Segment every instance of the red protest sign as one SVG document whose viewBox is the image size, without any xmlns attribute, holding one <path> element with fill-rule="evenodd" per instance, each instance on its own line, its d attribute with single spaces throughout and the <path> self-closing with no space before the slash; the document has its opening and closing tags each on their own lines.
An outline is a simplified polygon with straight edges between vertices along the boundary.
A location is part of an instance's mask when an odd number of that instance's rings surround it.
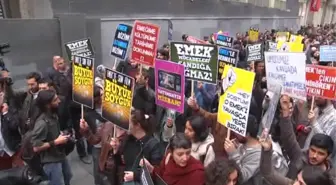
<svg viewBox="0 0 336 185">
<path fill-rule="evenodd" d="M 188 36 L 186 40 L 188 42 L 198 44 L 207 44 L 207 42 L 199 39 L 195 37 L 191 36 Z"/>
<path fill-rule="evenodd" d="M 139 21 L 135 21 L 133 31 L 132 48 L 131 57 L 131 61 L 150 66 L 154 67 L 154 64 L 156 56 L 158 40 L 159 35 L 160 31 L 160 27 L 156 25 L 144 22 Z"/>
<path fill-rule="evenodd" d="M 330 67 L 315 65 L 307 65 L 306 68 L 306 84 L 307 94 L 313 96 L 320 97 L 328 99 L 336 99 L 336 68 L 334 67 Z"/>
</svg>

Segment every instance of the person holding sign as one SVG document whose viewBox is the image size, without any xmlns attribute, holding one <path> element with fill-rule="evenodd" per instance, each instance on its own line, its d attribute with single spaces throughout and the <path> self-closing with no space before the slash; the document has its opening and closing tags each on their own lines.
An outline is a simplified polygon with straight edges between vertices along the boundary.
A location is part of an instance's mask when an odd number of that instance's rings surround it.
<svg viewBox="0 0 336 185">
<path fill-rule="evenodd" d="M 191 152 L 192 144 L 190 140 L 186 138 L 183 133 L 178 133 L 171 138 L 169 144 L 168 148 L 169 152 L 161 162 L 160 167 L 155 167 L 146 159 L 140 160 L 140 165 L 142 166 L 146 165 L 150 172 L 154 173 L 160 177 L 165 181 L 167 185 L 204 185 L 205 181 L 204 176 L 204 168 L 202 163 L 198 160 L 191 156 Z"/>
<path fill-rule="evenodd" d="M 197 101 L 195 97 L 190 97 L 187 102 L 188 102 L 188 106 L 197 114 L 195 115 L 199 115 L 205 118 L 207 121 L 211 129 L 211 133 L 214 137 L 214 141 L 213 146 L 216 156 L 221 156 L 225 155 L 225 150 L 224 152 L 223 147 L 224 141 L 223 143 L 223 138 L 226 138 L 227 132 L 227 131 L 226 127 L 217 122 L 217 113 L 212 113 L 208 112 L 200 107 L 197 103 Z"/>
<path fill-rule="evenodd" d="M 327 172 L 332 176 L 334 181 L 336 181 L 335 174 L 336 176 L 336 169 L 332 165 L 330 158 L 334 150 L 334 143 L 331 137 L 325 134 L 314 134 L 310 141 L 308 150 L 302 151 L 296 138 L 293 127 L 291 115 L 292 109 L 292 103 L 288 101 L 288 97 L 284 96 L 280 99 L 280 106 L 282 107 L 280 123 L 279 122 L 280 132 L 280 140 L 286 153 L 287 153 L 288 157 L 291 162 L 289 166 L 289 170 L 286 176 L 294 180 L 301 173 L 302 169 L 308 166 L 316 166 L 321 168 Z"/>
<path fill-rule="evenodd" d="M 124 177 L 122 183 L 125 185 L 134 185 L 140 184 L 141 169 L 139 165 L 140 161 L 143 157 L 147 159 L 151 164 L 155 165 L 159 165 L 163 155 L 161 152 L 162 150 L 158 141 L 151 135 L 152 121 L 153 116 L 145 115 L 143 111 L 134 109 L 131 114 L 129 126 L 130 128 L 129 133 L 121 144 L 118 138 L 112 138 L 110 144 L 115 153 L 117 158 L 121 163 L 115 165 L 125 165 Z"/>
<path fill-rule="evenodd" d="M 112 123 L 105 120 L 101 115 L 102 91 L 98 86 L 95 86 L 94 91 L 94 109 L 87 109 L 84 115 L 84 119 L 81 119 L 80 124 L 80 131 L 82 135 L 86 138 L 89 144 L 93 145 L 92 151 L 93 163 L 93 169 L 94 181 L 96 185 L 101 185 L 106 184 L 104 179 L 107 179 L 110 185 L 114 185 L 117 184 L 117 168 L 114 164 L 116 160 L 115 156 L 110 146 L 110 140 L 113 136 L 114 132 L 116 132 L 116 138 L 122 139 L 126 132 L 116 127 Z"/>
<path fill-rule="evenodd" d="M 336 142 L 336 110 L 333 105 L 331 100 L 329 100 L 322 98 L 316 97 L 315 100 L 316 108 L 310 111 L 308 117 L 310 124 L 312 128 L 312 132 L 308 135 L 304 148 L 306 149 L 309 148 L 310 141 L 314 134 L 318 133 L 322 133 L 328 135 L 332 137 L 334 142 Z"/>
<path fill-rule="evenodd" d="M 225 151 L 228 153 L 229 159 L 233 160 L 237 163 L 240 168 L 240 171 L 242 175 L 242 179 L 243 183 L 246 183 L 254 185 L 258 185 L 262 183 L 262 179 L 258 173 L 259 169 L 261 154 L 261 146 L 257 138 L 259 124 L 254 116 L 249 115 L 247 125 L 246 133 L 246 137 L 242 137 L 242 136 L 234 132 L 231 133 L 237 138 L 233 140 L 227 139 L 225 140 L 224 147 Z M 236 144 L 235 141 L 239 141 L 239 144 Z"/>
<path fill-rule="evenodd" d="M 265 140 L 261 140 L 261 144 L 263 148 L 262 156 L 263 156 L 261 161 L 260 170 L 262 175 L 267 181 L 273 185 L 319 185 L 317 184 L 324 185 L 331 185 L 335 184 L 329 179 L 332 179 L 332 177 L 322 169 L 320 167 L 316 166 L 305 166 L 301 171 L 295 178 L 295 181 L 284 176 L 283 176 L 275 171 L 272 167 L 275 164 L 272 164 L 272 142 L 269 137 Z"/>
</svg>

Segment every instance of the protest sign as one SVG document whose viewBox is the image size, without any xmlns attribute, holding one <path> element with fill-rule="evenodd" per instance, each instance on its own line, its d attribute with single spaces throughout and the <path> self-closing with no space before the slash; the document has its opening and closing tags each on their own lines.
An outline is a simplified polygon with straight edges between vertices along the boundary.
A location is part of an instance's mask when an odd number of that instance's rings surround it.
<svg viewBox="0 0 336 185">
<path fill-rule="evenodd" d="M 141 174 L 141 185 L 154 185 L 151 175 L 151 174 L 148 169 L 147 165 L 145 165 L 142 167 Z M 144 157 L 143 160 L 145 160 Z"/>
<path fill-rule="evenodd" d="M 216 43 L 217 45 L 231 48 L 233 47 L 233 43 L 234 39 L 235 38 L 221 34 L 217 34 L 216 39 Z"/>
<path fill-rule="evenodd" d="M 184 84 L 185 80 L 184 71 L 184 65 L 175 63 L 173 62 L 156 59 L 155 70 L 155 82 L 156 100 L 156 104 L 168 109 L 175 110 L 178 112 L 183 113 L 184 111 L 184 90 L 185 86 Z"/>
<path fill-rule="evenodd" d="M 306 70 L 306 82 L 307 94 L 313 96 L 334 100 L 336 99 L 336 69 L 335 67 L 331 67 L 315 65 L 307 65 Z"/>
<path fill-rule="evenodd" d="M 336 45 L 324 45 L 320 46 L 320 62 L 329 62 L 336 61 Z"/>
<path fill-rule="evenodd" d="M 222 89 L 224 93 L 220 95 L 219 101 L 218 114 L 217 121 L 234 132 L 242 136 L 246 136 L 246 130 L 248 118 L 253 86 L 254 83 L 255 73 L 241 69 L 230 66 L 226 66 L 223 73 L 222 80 Z"/>
<path fill-rule="evenodd" d="M 230 48 L 222 47 L 218 47 L 218 79 L 220 80 L 222 76 L 222 75 L 225 65 L 235 66 L 236 67 L 239 60 L 239 50 L 234 49 Z"/>
<path fill-rule="evenodd" d="M 221 34 L 225 36 L 229 36 L 229 32 L 227 31 L 223 32 L 222 30 L 218 31 L 217 33 L 213 33 L 211 36 L 211 40 L 215 43 L 216 43 L 216 38 L 218 34 Z"/>
<path fill-rule="evenodd" d="M 93 58 L 78 56 L 73 56 L 72 69 L 72 90 L 73 88 L 72 97 L 73 101 L 83 105 L 90 108 L 93 108 L 93 104 L 94 82 L 94 60 Z"/>
<path fill-rule="evenodd" d="M 218 53 L 217 52 L 217 46 L 212 45 L 200 44 L 196 44 L 181 42 L 171 42 L 170 47 L 171 61 L 181 64 L 185 65 L 185 79 L 191 80 L 202 81 L 208 83 L 216 84 L 217 80 L 218 71 L 217 60 Z"/>
<path fill-rule="evenodd" d="M 258 41 L 259 39 L 259 29 L 255 28 L 250 28 L 248 32 L 249 39 L 254 42 Z"/>
<path fill-rule="evenodd" d="M 292 34 L 290 36 L 289 42 L 292 42 L 302 44 L 302 40 L 305 38 L 300 35 L 296 35 Z"/>
<path fill-rule="evenodd" d="M 65 49 L 68 56 L 68 59 L 71 61 L 73 56 L 92 57 L 94 54 L 93 48 L 91 44 L 91 42 L 89 38 L 85 38 L 87 39 L 78 40 L 66 43 L 65 45 Z"/>
<path fill-rule="evenodd" d="M 282 86 L 282 93 L 286 94 L 294 98 L 306 101 L 306 90 L 305 86 L 306 80 L 306 74 L 305 69 L 306 63 L 306 57 L 305 53 L 295 53 L 273 52 L 265 52 L 265 61 L 267 84 L 267 88 L 271 91 L 275 92 L 276 90 L 274 87 L 275 84 L 278 84 Z"/>
<path fill-rule="evenodd" d="M 158 25 L 151 24 L 145 22 L 135 21 L 133 31 L 132 48 L 131 57 L 131 61 L 150 66 L 154 67 L 155 57 L 156 59 L 157 46 L 159 38 L 160 28 Z"/>
<path fill-rule="evenodd" d="M 173 37 L 173 24 L 171 20 L 168 20 L 168 40 L 170 41 L 174 39 L 172 39 Z"/>
<path fill-rule="evenodd" d="M 246 49 L 247 55 L 247 60 L 245 61 L 249 62 L 254 61 L 259 61 L 263 60 L 264 46 L 262 43 L 256 43 L 258 44 L 247 45 L 247 51 Z"/>
<path fill-rule="evenodd" d="M 199 39 L 195 37 L 191 36 L 187 36 L 186 41 L 187 42 L 197 44 L 205 44 L 208 42 Z"/>
<path fill-rule="evenodd" d="M 134 79 L 131 77 L 113 70 L 106 68 L 105 74 L 104 85 L 104 96 L 102 100 L 102 117 L 116 125 L 124 129 L 128 130 L 129 126 L 129 120 L 131 113 L 133 94 Z"/>
<path fill-rule="evenodd" d="M 274 84 L 274 89 L 273 87 L 274 92 L 270 91 L 267 92 L 266 96 L 270 97 L 269 98 L 269 105 L 262 119 L 262 122 L 263 130 L 266 129 L 268 130 L 266 131 L 270 131 L 270 129 L 274 119 L 274 117 L 277 107 L 281 94 L 281 85 L 277 84 Z M 265 137 L 264 139 L 266 139 Z"/>
<path fill-rule="evenodd" d="M 279 42 L 279 41 L 282 42 L 287 42 L 289 38 L 290 34 L 289 32 L 277 32 L 276 41 Z"/>
<path fill-rule="evenodd" d="M 130 39 L 132 32 L 132 26 L 131 26 L 124 24 L 119 24 L 117 27 L 112 45 L 111 54 L 112 55 L 123 60 L 127 57 L 126 56 L 129 44 Z"/>
<path fill-rule="evenodd" d="M 277 43 L 272 41 L 266 41 L 265 44 L 265 51 L 273 52 L 277 52 L 278 51 L 277 48 Z"/>
<path fill-rule="evenodd" d="M 299 43 L 291 42 L 285 42 L 279 41 L 277 47 L 278 51 L 281 52 L 302 52 L 303 50 L 303 46 L 304 48 L 303 44 Z"/>
</svg>

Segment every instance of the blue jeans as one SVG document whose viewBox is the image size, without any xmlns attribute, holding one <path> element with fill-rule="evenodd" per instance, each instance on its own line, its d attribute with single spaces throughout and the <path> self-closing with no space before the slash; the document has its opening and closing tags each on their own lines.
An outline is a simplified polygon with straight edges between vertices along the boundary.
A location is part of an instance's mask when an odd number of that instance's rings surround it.
<svg viewBox="0 0 336 185">
<path fill-rule="evenodd" d="M 72 174 L 71 169 L 69 163 L 67 159 L 63 160 L 63 161 L 55 163 L 47 163 L 43 165 L 43 168 L 50 181 L 50 185 L 70 185 L 70 181 L 72 177 Z"/>
</svg>

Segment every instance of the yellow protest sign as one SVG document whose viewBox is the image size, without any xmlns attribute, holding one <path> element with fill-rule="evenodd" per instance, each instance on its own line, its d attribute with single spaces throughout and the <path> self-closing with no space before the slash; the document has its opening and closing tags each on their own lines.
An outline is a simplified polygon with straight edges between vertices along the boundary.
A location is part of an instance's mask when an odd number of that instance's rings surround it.
<svg viewBox="0 0 336 185">
<path fill-rule="evenodd" d="M 251 101 L 253 84 L 254 84 L 255 73 L 241 69 L 226 65 L 223 72 L 222 78 L 222 82 L 223 94 L 220 95 L 217 121 L 232 131 L 240 135 L 245 136 L 246 134 L 246 129 L 249 112 L 250 103 Z"/>
<path fill-rule="evenodd" d="M 85 57 L 79 56 L 71 56 L 73 57 L 72 68 L 72 83 L 72 97 L 73 101 L 83 105 L 90 108 L 93 108 L 94 100 L 93 94 L 94 92 L 94 58 Z"/>
<path fill-rule="evenodd" d="M 254 42 L 258 41 L 259 37 L 259 30 L 251 28 L 250 29 L 248 32 L 249 39 Z"/>
<path fill-rule="evenodd" d="M 133 93 L 134 79 L 131 77 L 113 70 L 107 68 L 105 72 L 104 85 L 104 96 L 102 100 L 102 117 L 116 125 L 126 130 L 130 129 L 129 128 L 129 119 L 131 114 L 131 110 L 133 97 Z"/>
<path fill-rule="evenodd" d="M 297 43 L 302 44 L 302 41 L 304 37 L 300 35 L 297 35 L 291 34 L 289 42 Z"/>
<path fill-rule="evenodd" d="M 277 32 L 276 41 L 279 42 L 279 41 L 283 42 L 287 42 L 289 38 L 290 34 L 289 32 Z"/>
<path fill-rule="evenodd" d="M 303 44 L 294 42 L 283 42 L 279 41 L 277 44 L 277 50 L 280 52 L 302 52 L 303 50 L 303 46 L 304 48 Z"/>
</svg>

